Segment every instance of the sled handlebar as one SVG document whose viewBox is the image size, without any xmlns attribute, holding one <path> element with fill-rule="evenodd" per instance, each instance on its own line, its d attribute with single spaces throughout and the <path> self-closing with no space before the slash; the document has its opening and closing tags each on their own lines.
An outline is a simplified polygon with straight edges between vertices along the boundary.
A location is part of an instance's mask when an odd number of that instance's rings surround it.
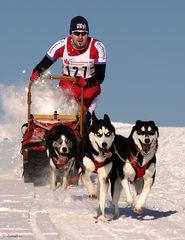
<svg viewBox="0 0 185 240">
<path fill-rule="evenodd" d="M 76 78 L 71 76 L 52 76 L 52 75 L 48 77 L 49 79 L 58 80 L 66 80 L 74 82 L 76 82 Z"/>
<path fill-rule="evenodd" d="M 65 80 L 69 81 L 76 82 L 76 78 L 71 76 L 55 76 L 52 75 L 44 77 L 41 79 L 45 80 L 49 79 L 50 80 Z M 33 86 L 34 81 L 30 81 L 29 84 L 28 91 L 31 90 L 32 84 Z"/>
</svg>

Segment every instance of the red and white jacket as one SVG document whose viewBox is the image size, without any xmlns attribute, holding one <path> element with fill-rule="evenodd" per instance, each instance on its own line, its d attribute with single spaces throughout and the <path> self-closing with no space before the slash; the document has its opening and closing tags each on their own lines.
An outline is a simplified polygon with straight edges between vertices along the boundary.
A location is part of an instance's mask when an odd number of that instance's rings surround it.
<svg viewBox="0 0 185 240">
<path fill-rule="evenodd" d="M 91 78 L 95 73 L 95 64 L 105 64 L 106 62 L 106 53 L 105 48 L 102 42 L 98 40 L 93 38 L 89 38 L 88 44 L 86 48 L 82 50 L 78 50 L 73 47 L 71 43 L 72 38 L 69 36 L 55 43 L 50 49 L 47 53 L 48 58 L 54 62 L 58 60 L 60 58 L 62 58 L 63 68 L 63 74 L 73 76 L 77 76 L 85 78 Z"/>
</svg>

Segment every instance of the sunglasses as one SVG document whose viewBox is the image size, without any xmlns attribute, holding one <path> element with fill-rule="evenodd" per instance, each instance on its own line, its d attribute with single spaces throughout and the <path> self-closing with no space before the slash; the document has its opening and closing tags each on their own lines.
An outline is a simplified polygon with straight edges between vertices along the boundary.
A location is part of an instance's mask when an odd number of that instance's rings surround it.
<svg viewBox="0 0 185 240">
<path fill-rule="evenodd" d="M 80 36 L 80 34 L 83 36 L 87 35 L 87 31 L 72 31 L 72 35 L 73 34 L 76 36 Z"/>
</svg>

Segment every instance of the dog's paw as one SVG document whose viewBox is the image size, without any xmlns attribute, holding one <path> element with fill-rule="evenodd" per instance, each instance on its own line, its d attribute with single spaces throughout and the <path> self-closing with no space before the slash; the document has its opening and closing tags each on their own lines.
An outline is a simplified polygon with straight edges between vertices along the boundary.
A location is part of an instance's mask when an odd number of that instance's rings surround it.
<svg viewBox="0 0 185 240">
<path fill-rule="evenodd" d="M 134 210 L 135 213 L 140 214 L 141 214 L 143 210 L 141 209 L 143 208 L 139 208 L 135 207 Z"/>
<path fill-rule="evenodd" d="M 95 194 L 91 194 L 90 196 L 89 194 L 89 199 L 92 200 L 96 200 L 97 199 L 97 195 Z"/>
<path fill-rule="evenodd" d="M 115 220 L 119 218 L 120 214 L 119 208 L 114 206 L 113 217 L 112 219 Z"/>
<path fill-rule="evenodd" d="M 55 184 L 51 184 L 50 187 L 51 192 L 52 191 L 56 191 L 57 187 L 57 185 Z"/>
<path fill-rule="evenodd" d="M 61 189 L 62 193 L 63 192 L 67 190 L 67 186 L 62 186 Z"/>
<path fill-rule="evenodd" d="M 119 213 L 115 213 L 117 214 L 114 214 L 112 219 L 115 220 L 117 220 L 119 218 L 120 214 Z"/>
<path fill-rule="evenodd" d="M 103 215 L 101 215 L 94 218 L 96 219 L 95 223 L 97 223 L 101 221 L 104 222 L 109 222 L 111 219 L 108 218 Z"/>
</svg>

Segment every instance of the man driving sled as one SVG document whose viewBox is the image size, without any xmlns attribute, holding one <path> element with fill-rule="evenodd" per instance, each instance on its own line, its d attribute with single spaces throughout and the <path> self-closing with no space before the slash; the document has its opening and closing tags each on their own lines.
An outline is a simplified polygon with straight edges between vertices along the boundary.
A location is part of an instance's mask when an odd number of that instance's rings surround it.
<svg viewBox="0 0 185 240">
<path fill-rule="evenodd" d="M 81 16 L 76 16 L 71 20 L 70 27 L 70 35 L 67 37 L 55 43 L 46 54 L 39 64 L 35 67 L 32 74 L 30 78 L 31 82 L 35 80 L 46 70 L 55 62 L 61 57 L 62 59 L 62 71 L 64 75 L 77 77 L 75 78 L 77 79 L 76 83 L 70 81 L 64 80 L 60 81 L 59 85 L 64 91 L 69 92 L 74 96 L 76 100 L 80 102 L 81 88 L 82 86 L 84 89 L 84 110 L 87 110 L 91 112 L 95 109 L 97 97 L 101 91 L 100 85 L 103 81 L 105 76 L 106 62 L 106 55 L 105 48 L 102 42 L 96 39 L 89 36 L 89 28 L 87 20 Z"/>
</svg>

